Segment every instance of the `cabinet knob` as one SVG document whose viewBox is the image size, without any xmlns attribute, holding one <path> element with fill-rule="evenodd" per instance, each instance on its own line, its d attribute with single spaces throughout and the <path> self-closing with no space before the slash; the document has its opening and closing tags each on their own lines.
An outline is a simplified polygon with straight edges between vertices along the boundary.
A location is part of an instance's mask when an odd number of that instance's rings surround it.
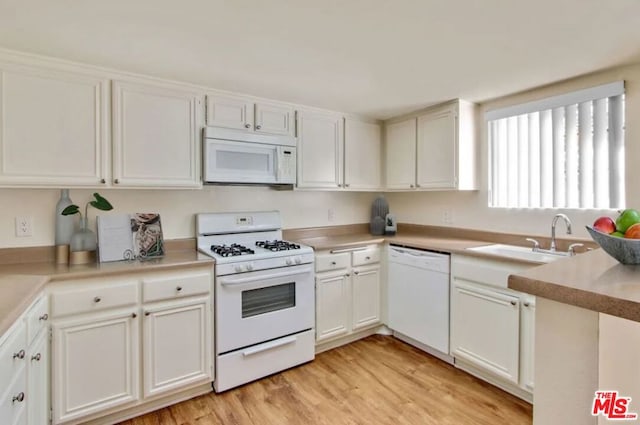
<svg viewBox="0 0 640 425">
<path fill-rule="evenodd" d="M 151 313 L 147 311 L 143 314 L 145 314 L 145 316 L 149 316 L 150 314 Z"/>
<path fill-rule="evenodd" d="M 25 354 L 25 350 L 21 350 L 13 354 L 13 359 L 24 359 L 26 352 Z"/>
<path fill-rule="evenodd" d="M 335 266 L 337 263 L 334 261 L 332 261 L 331 264 L 333 266 Z"/>
<path fill-rule="evenodd" d="M 178 292 L 182 291 L 183 288 L 181 286 L 177 286 L 176 289 L 177 293 Z"/>
<path fill-rule="evenodd" d="M 348 277 L 352 274 L 348 273 L 344 276 Z"/>
<path fill-rule="evenodd" d="M 19 402 L 23 402 L 25 398 L 25 396 L 24 392 L 20 392 L 20 393 L 12 398 L 12 403 Z"/>
<path fill-rule="evenodd" d="M 510 302 L 512 306 L 514 306 L 518 303 L 516 301 L 512 301 Z"/>
<path fill-rule="evenodd" d="M 117 184 L 119 184 L 119 179 L 114 179 L 114 183 Z"/>
<path fill-rule="evenodd" d="M 530 305 L 530 303 L 529 302 L 524 302 L 523 304 L 525 307 L 529 307 Z"/>
<path fill-rule="evenodd" d="M 359 271 L 354 271 L 355 276 L 356 275 L 359 275 Z"/>
<path fill-rule="evenodd" d="M 248 129 L 251 128 L 251 124 L 248 123 L 243 126 Z"/>
<path fill-rule="evenodd" d="M 412 184 L 410 184 L 410 188 L 414 188 L 414 185 Z"/>
<path fill-rule="evenodd" d="M 367 257 L 366 255 L 365 260 L 367 260 L 367 261 L 371 259 L 368 255 Z"/>
<path fill-rule="evenodd" d="M 47 321 L 49 317 L 47 313 L 46 313 L 39 317 L 40 322 L 41 321 Z"/>
<path fill-rule="evenodd" d="M 107 183 L 106 182 L 106 181 L 103 177 L 103 180 L 102 178 L 100 182 L 103 184 Z"/>
<path fill-rule="evenodd" d="M 257 125 L 256 128 L 258 130 L 262 129 L 261 128 L 261 125 Z"/>
<path fill-rule="evenodd" d="M 97 303 L 101 302 L 101 298 L 98 296 L 97 296 L 92 300 L 96 303 Z"/>
<path fill-rule="evenodd" d="M 135 319 L 136 317 L 137 319 L 137 315 L 134 311 L 134 313 L 132 313 L 131 317 Z"/>
<path fill-rule="evenodd" d="M 351 185 L 347 183 L 346 182 L 344 186 L 347 187 L 349 187 Z"/>
<path fill-rule="evenodd" d="M 41 353 L 37 353 L 37 354 L 31 357 L 31 361 L 40 361 L 41 359 Z"/>
</svg>

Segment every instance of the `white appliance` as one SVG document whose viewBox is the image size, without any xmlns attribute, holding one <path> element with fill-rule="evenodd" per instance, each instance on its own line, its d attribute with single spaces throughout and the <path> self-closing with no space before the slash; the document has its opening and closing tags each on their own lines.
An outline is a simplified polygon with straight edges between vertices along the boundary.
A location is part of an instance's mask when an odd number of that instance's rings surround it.
<svg viewBox="0 0 640 425">
<path fill-rule="evenodd" d="M 206 127 L 203 132 L 204 143 L 203 147 L 204 183 L 246 184 L 289 185 L 296 184 L 296 138 L 289 136 L 278 136 L 249 133 L 239 130 L 210 127 Z"/>
<path fill-rule="evenodd" d="M 388 290 L 388 311 L 389 327 L 394 331 L 394 335 L 452 364 L 454 359 L 449 355 L 449 308 L 450 286 L 450 255 L 390 245 L 388 252 L 388 269 L 389 273 Z"/>
<path fill-rule="evenodd" d="M 215 276 L 215 335 L 216 377 L 214 381 L 215 391 L 220 392 L 314 359 L 315 355 L 314 327 L 315 319 L 314 256 L 312 247 L 282 241 L 281 219 L 278 211 L 264 212 L 222 213 L 198 214 L 196 219 L 198 250 L 216 259 Z"/>
</svg>

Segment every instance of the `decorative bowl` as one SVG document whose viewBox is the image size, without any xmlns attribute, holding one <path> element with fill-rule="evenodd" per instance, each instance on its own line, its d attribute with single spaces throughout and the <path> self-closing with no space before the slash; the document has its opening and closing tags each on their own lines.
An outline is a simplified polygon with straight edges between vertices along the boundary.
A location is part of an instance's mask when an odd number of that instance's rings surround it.
<svg viewBox="0 0 640 425">
<path fill-rule="evenodd" d="M 605 252 L 618 261 L 623 264 L 632 265 L 640 264 L 640 239 L 630 239 L 612 236 L 598 231 L 590 226 L 586 226 L 586 228 L 592 238 Z"/>
</svg>

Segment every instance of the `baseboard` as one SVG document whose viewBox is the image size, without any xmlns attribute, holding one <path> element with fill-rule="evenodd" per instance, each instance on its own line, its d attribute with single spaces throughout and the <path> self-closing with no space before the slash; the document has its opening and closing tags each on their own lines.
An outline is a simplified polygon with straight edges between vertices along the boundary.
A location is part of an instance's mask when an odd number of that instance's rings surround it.
<svg viewBox="0 0 640 425">
<path fill-rule="evenodd" d="M 393 331 L 392 335 L 396 338 L 425 352 L 445 362 L 454 365 L 454 358 L 448 354 L 440 352 L 440 351 L 407 336 L 397 332 Z"/>
</svg>

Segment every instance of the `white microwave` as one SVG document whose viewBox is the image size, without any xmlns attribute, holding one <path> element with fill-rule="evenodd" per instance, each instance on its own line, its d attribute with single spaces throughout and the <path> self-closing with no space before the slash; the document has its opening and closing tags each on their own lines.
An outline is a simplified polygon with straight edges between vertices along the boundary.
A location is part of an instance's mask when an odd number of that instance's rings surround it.
<svg viewBox="0 0 640 425">
<path fill-rule="evenodd" d="M 205 127 L 203 134 L 203 164 L 204 168 L 203 177 L 204 183 L 235 184 L 291 185 L 296 183 L 296 138 L 289 136 L 277 136 L 249 133 L 239 130 L 225 129 L 214 127 Z"/>
</svg>

